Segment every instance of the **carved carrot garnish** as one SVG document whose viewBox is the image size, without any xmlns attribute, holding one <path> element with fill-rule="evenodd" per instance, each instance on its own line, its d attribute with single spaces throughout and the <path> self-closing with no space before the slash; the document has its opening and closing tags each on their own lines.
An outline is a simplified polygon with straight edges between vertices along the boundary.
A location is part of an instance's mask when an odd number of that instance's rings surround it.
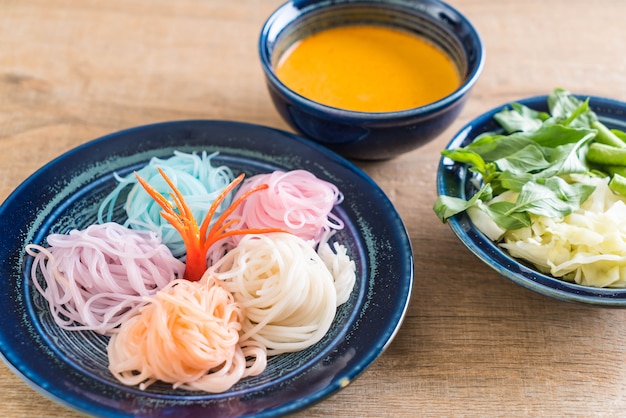
<svg viewBox="0 0 626 418">
<path fill-rule="evenodd" d="M 180 234 L 186 247 L 186 266 L 183 278 L 192 281 L 200 280 L 207 268 L 207 253 L 211 246 L 220 240 L 230 236 L 248 234 L 258 234 L 274 232 L 286 232 L 279 228 L 253 228 L 226 230 L 239 221 L 235 219 L 225 222 L 228 216 L 244 201 L 252 194 L 268 188 L 267 184 L 260 185 L 245 192 L 232 203 L 220 216 L 209 230 L 209 225 L 219 207 L 233 189 L 242 182 L 244 177 L 243 173 L 233 180 L 219 195 L 212 203 L 200 227 L 194 217 L 190 208 L 185 201 L 181 193 L 160 167 L 157 169 L 172 190 L 170 194 L 174 205 L 158 192 L 136 173 L 135 174 L 139 182 L 146 191 L 163 209 L 161 214 Z"/>
</svg>

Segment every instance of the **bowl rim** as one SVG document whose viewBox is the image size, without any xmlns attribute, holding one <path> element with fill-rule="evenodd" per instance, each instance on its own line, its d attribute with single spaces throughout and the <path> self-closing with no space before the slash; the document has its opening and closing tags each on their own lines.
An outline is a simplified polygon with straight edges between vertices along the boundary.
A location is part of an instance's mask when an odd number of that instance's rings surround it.
<svg viewBox="0 0 626 418">
<path fill-rule="evenodd" d="M 510 255 L 476 228 L 464 211 L 446 220 L 449 226 L 463 244 L 478 258 L 509 280 L 535 292 L 563 301 L 588 304 L 605 307 L 626 308 L 626 288 L 599 288 L 581 285 L 565 281 L 540 272 Z M 455 134 L 444 149 L 460 147 L 473 141 L 478 134 L 498 128 L 493 116 L 498 112 L 514 103 L 522 104 L 534 109 L 547 110 L 547 95 L 537 95 L 505 103 L 491 109 L 470 121 Z M 467 179 L 467 168 L 465 164 L 457 163 L 445 157 L 440 157 L 436 177 L 437 194 L 458 197 L 466 199 L 465 186 Z M 626 128 L 626 102 L 604 97 L 582 94 L 573 94 L 582 101 L 588 98 L 591 107 L 601 120 L 609 125 L 621 124 L 621 128 Z"/>
<path fill-rule="evenodd" d="M 282 31 L 296 20 L 304 18 L 315 9 L 312 5 L 323 4 L 319 7 L 339 7 L 345 5 L 366 5 L 387 4 L 415 14 L 424 14 L 432 17 L 429 13 L 416 9 L 411 3 L 400 0 L 316 0 L 308 1 L 290 0 L 281 5 L 267 18 L 261 30 L 258 43 L 258 50 L 261 61 L 261 65 L 267 80 L 268 85 L 276 89 L 291 103 L 297 103 L 304 106 L 312 113 L 320 115 L 331 115 L 344 120 L 382 122 L 407 119 L 435 114 L 459 102 L 471 90 L 483 71 L 486 58 L 486 49 L 481 37 L 475 27 L 466 16 L 450 5 L 440 0 L 418 0 L 413 3 L 434 5 L 453 15 L 461 26 L 467 29 L 468 36 L 473 40 L 476 47 L 476 64 L 472 67 L 459 87 L 452 93 L 434 102 L 421 106 L 404 110 L 387 112 L 369 112 L 348 110 L 322 104 L 297 93 L 288 87 L 276 76 L 271 63 L 271 56 L 267 42 L 269 37 L 277 38 Z M 281 25 L 280 30 L 273 35 L 269 35 L 275 31 L 275 25 Z"/>
</svg>

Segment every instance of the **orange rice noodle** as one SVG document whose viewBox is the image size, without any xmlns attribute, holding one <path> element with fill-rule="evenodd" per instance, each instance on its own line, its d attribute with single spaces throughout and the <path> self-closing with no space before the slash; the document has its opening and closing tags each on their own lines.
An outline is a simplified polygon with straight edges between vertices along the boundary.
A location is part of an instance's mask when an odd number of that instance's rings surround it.
<svg viewBox="0 0 626 418">
<path fill-rule="evenodd" d="M 251 195 L 230 217 L 239 219 L 242 224 L 237 228 L 280 228 L 296 235 L 305 240 L 314 240 L 316 244 L 326 236 L 329 231 L 339 230 L 344 227 L 343 221 L 331 213 L 332 208 L 343 201 L 343 196 L 335 185 L 318 178 L 308 171 L 302 170 L 295 170 L 287 172 L 280 171 L 264 174 L 258 174 L 247 179 L 239 189 L 235 198 L 250 189 L 264 183 L 268 184 L 269 188 Z"/>
<path fill-rule="evenodd" d="M 109 369 L 118 380 L 127 385 L 138 385 L 142 391 L 157 380 L 173 384 L 173 388 L 178 388 L 216 393 L 225 391 L 242 378 L 260 373 L 266 368 L 266 352 L 260 344 L 253 342 L 240 342 L 239 334 L 243 314 L 240 306 L 234 301 L 233 297 L 219 282 L 205 275 L 200 281 L 192 282 L 182 279 L 174 281 L 150 298 L 150 303 L 142 308 L 139 315 L 134 316 L 121 325 L 119 333 L 113 335 L 108 344 Z"/>
<path fill-rule="evenodd" d="M 182 277 L 184 266 L 157 237 L 155 233 L 131 230 L 116 223 L 94 224 L 83 230 L 73 230 L 68 234 L 52 234 L 47 237 L 49 247 L 32 244 L 26 245 L 26 252 L 34 258 L 31 270 L 31 276 L 34 286 L 46 300 L 56 323 L 65 330 L 91 330 L 105 335 L 116 332 L 115 328 L 127 318 L 131 317 L 145 302 L 143 297 L 154 293 L 178 277 Z"/>
<path fill-rule="evenodd" d="M 242 238 L 237 247 L 229 252 L 206 272 L 223 281 L 225 285 L 233 294 L 236 301 L 240 303 L 245 311 L 241 339 L 258 341 L 267 347 L 268 355 L 272 355 L 302 350 L 318 342 L 328 331 L 336 313 L 337 297 L 333 276 L 315 250 L 303 239 L 288 233 L 274 233 L 259 235 L 247 235 Z"/>
</svg>

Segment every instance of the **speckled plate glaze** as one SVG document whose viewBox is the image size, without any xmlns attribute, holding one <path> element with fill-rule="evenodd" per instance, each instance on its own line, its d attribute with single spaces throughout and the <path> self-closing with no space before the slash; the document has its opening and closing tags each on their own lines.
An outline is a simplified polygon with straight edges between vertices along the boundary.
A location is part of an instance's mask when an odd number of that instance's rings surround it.
<svg viewBox="0 0 626 418">
<path fill-rule="evenodd" d="M 448 219 L 448 223 L 453 231 L 468 249 L 489 266 L 511 281 L 536 292 L 559 300 L 610 307 L 619 307 L 626 308 L 626 289 L 608 289 L 583 286 L 568 282 L 540 273 L 531 266 L 512 257 L 483 234 L 474 226 L 465 212 Z M 467 170 L 466 165 L 454 162 L 446 158 L 441 158 L 437 175 L 437 189 L 439 194 L 467 199 L 477 192 L 476 183 L 471 181 L 473 174 Z M 590 106 L 598 116 L 599 119 L 609 127 L 626 131 L 626 103 L 606 98 L 590 96 L 576 96 L 583 101 L 588 97 Z M 500 129 L 492 117 L 507 105 L 503 105 L 489 111 L 470 122 L 457 133 L 446 147 L 455 148 L 466 146 L 482 133 Z M 547 96 L 538 96 L 516 101 L 538 111 L 547 111 Z"/>
<path fill-rule="evenodd" d="M 134 416 L 275 416 L 295 412 L 323 399 L 352 382 L 384 351 L 399 329 L 408 305 L 413 285 L 413 252 L 404 225 L 390 201 L 372 180 L 349 161 L 301 137 L 266 127 L 227 121 L 179 121 L 144 126 L 112 134 L 79 146 L 42 167 L 14 191 L 0 208 L 0 277 L 2 281 L 0 292 L 0 350 L 7 365 L 36 390 L 64 405 L 90 415 L 115 417 Z M 114 173 L 124 175 L 142 167 L 152 157 L 168 158 L 176 149 L 185 152 L 219 151 L 218 162 L 228 165 L 236 172 L 251 174 L 276 170 L 307 169 L 320 178 L 336 183 L 346 198 L 335 211 L 347 224 L 335 238 L 346 245 L 357 266 L 357 283 L 349 301 L 340 307 L 331 330 L 322 341 L 305 351 L 275 357 L 261 375 L 243 380 L 226 393 L 216 395 L 171 389 L 171 385 L 158 383 L 144 391 L 122 385 L 111 376 L 107 369 L 106 338 L 89 332 L 65 332 L 55 325 L 45 304 L 28 279 L 32 261 L 24 254 L 26 243 L 43 243 L 49 233 L 64 233 L 73 228 L 83 228 L 95 222 L 97 208 L 101 200 L 115 185 Z"/>
</svg>

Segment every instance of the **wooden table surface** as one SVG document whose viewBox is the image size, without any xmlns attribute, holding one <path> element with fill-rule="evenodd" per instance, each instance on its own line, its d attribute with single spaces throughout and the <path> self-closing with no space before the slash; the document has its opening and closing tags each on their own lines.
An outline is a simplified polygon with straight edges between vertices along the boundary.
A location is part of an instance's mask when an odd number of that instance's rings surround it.
<svg viewBox="0 0 626 418">
<path fill-rule="evenodd" d="M 386 162 L 357 162 L 388 195 L 405 221 L 415 252 L 415 288 L 405 322 L 389 349 L 347 388 L 295 416 L 301 417 L 360 416 L 620 416 L 626 409 L 626 310 L 612 310 L 558 302 L 513 284 L 476 259 L 434 215 L 431 208 L 435 198 L 435 173 L 439 152 L 461 126 L 488 109 L 512 100 L 547 93 L 558 86 L 577 93 L 607 96 L 626 101 L 625 2 L 620 0 L 450 0 L 451 4 L 466 14 L 479 30 L 488 51 L 485 69 L 459 119 L 443 134 L 425 147 Z M 0 201 L 43 164 L 71 148 L 108 133 L 143 124 L 180 119 L 222 119 L 249 122 L 290 130 L 274 110 L 267 93 L 257 55 L 257 38 L 263 21 L 282 1 L 152 0 L 0 0 Z M 80 416 L 31 389 L 5 366 L 0 364 L 0 416 Z"/>
</svg>

